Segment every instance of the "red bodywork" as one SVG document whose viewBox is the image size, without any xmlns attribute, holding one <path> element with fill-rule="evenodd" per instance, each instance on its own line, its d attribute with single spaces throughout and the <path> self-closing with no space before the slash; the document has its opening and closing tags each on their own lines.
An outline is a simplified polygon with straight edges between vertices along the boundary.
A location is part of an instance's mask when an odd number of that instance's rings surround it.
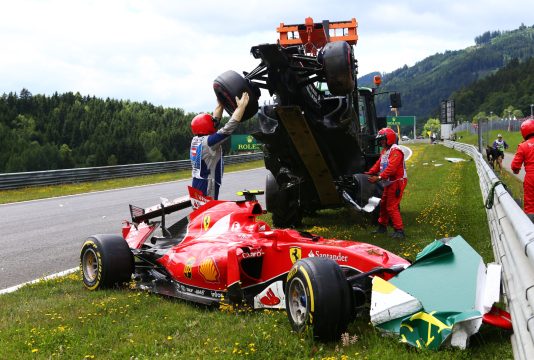
<svg viewBox="0 0 534 360">
<path fill-rule="evenodd" d="M 153 253 L 157 250 L 160 254 L 153 259 L 171 276 L 175 287 L 181 291 L 214 300 L 219 300 L 231 285 L 239 285 L 245 296 L 255 296 L 264 290 L 268 292 L 261 297 L 262 308 L 280 304 L 279 297 L 283 295 L 266 288 L 275 281 L 284 281 L 294 262 L 301 258 L 316 256 L 332 258 L 343 268 L 353 274 L 369 271 L 377 267 L 391 267 L 395 265 L 409 265 L 407 261 L 390 252 L 376 246 L 359 242 L 328 239 L 290 229 L 272 229 L 264 222 L 256 219 L 265 212 L 257 200 L 247 201 L 226 201 L 212 200 L 190 213 L 186 232 L 182 239 L 178 236 L 172 246 L 164 239 L 160 248 L 160 239 L 153 236 L 154 231 L 159 227 L 159 223 L 127 223 L 123 230 L 123 235 L 136 256 L 143 257 L 145 253 Z M 391 275 L 384 275 L 387 279 Z M 179 292 L 176 296 L 181 297 Z"/>
</svg>

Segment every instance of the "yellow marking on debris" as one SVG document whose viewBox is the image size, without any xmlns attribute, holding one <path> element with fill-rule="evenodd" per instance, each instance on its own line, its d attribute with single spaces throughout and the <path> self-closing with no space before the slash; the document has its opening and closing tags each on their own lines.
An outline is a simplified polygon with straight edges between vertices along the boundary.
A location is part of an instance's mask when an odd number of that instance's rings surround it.
<svg viewBox="0 0 534 360">
<path fill-rule="evenodd" d="M 428 313 L 423 312 L 419 312 L 411 316 L 410 320 L 416 320 L 418 319 L 426 322 L 439 328 L 438 333 L 444 330 L 448 329 L 452 329 L 452 326 L 449 326 L 445 324 L 441 321 L 432 315 L 436 312 Z"/>
<path fill-rule="evenodd" d="M 394 285 L 378 277 L 374 277 L 373 280 L 372 290 L 383 294 L 389 294 L 396 290 L 397 289 Z"/>
</svg>

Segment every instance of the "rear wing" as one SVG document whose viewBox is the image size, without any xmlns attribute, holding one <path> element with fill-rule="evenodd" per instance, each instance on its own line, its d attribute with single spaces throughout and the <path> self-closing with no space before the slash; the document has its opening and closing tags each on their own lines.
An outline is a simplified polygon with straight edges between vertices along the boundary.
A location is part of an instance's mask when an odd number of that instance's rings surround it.
<svg viewBox="0 0 534 360">
<path fill-rule="evenodd" d="M 161 216 L 164 220 L 164 216 L 173 212 L 187 208 L 191 206 L 191 201 L 189 196 L 183 196 L 170 201 L 162 201 L 162 203 L 152 206 L 148 208 L 142 208 L 129 204 L 132 222 L 139 223 Z"/>
<path fill-rule="evenodd" d="M 304 24 L 286 25 L 282 22 L 276 31 L 280 34 L 279 43 L 282 47 L 286 47 L 294 45 L 306 45 L 306 52 L 316 54 L 317 49 L 324 47 L 328 42 L 341 41 L 345 41 L 351 45 L 355 45 L 358 39 L 357 30 L 358 23 L 354 17 L 349 21 L 341 21 L 331 22 L 325 19 L 320 23 L 314 23 L 312 17 L 307 17 Z"/>
</svg>

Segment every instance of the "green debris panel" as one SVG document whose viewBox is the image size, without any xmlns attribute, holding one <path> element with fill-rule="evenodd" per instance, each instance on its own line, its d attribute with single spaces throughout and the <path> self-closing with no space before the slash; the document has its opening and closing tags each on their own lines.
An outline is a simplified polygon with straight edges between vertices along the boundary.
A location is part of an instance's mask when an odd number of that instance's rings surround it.
<svg viewBox="0 0 534 360">
<path fill-rule="evenodd" d="M 477 332 L 482 322 L 482 316 L 499 297 L 500 270 L 491 272 L 492 276 L 486 276 L 486 268 L 481 257 L 461 236 L 437 240 L 425 247 L 417 256 L 415 262 L 388 282 L 374 277 L 371 307 L 371 322 L 383 331 L 398 334 L 401 340 L 415 346 L 436 349 L 445 344 L 462 348 L 466 348 L 469 336 Z"/>
</svg>

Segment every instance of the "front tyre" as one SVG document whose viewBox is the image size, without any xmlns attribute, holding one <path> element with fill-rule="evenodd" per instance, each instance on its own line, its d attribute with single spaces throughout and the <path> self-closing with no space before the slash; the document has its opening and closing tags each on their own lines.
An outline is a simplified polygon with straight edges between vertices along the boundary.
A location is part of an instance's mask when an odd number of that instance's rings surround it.
<svg viewBox="0 0 534 360">
<path fill-rule="evenodd" d="M 354 74 L 355 62 L 351 47 L 347 42 L 340 41 L 326 44 L 323 50 L 323 61 L 328 88 L 331 93 L 336 96 L 344 96 L 352 92 L 355 86 Z"/>
<path fill-rule="evenodd" d="M 294 331 L 302 333 L 308 326 L 312 326 L 314 338 L 324 342 L 339 340 L 342 333 L 346 331 L 351 316 L 352 300 L 349 285 L 339 265 L 331 259 L 315 257 L 298 260 L 289 271 L 285 289 L 286 303 L 286 311 L 291 325 Z"/>
<path fill-rule="evenodd" d="M 83 283 L 86 288 L 90 290 L 95 290 L 105 288 L 109 288 L 130 281 L 134 268 L 134 260 L 130 249 L 127 243 L 122 237 L 114 235 L 95 235 L 88 238 L 83 244 L 80 255 L 80 260 Z"/>
<path fill-rule="evenodd" d="M 235 71 L 230 70 L 218 76 L 214 81 L 213 88 L 218 100 L 229 114 L 232 115 L 237 106 L 235 97 L 241 97 L 243 92 L 247 92 L 249 95 L 249 100 L 242 119 L 244 121 L 249 119 L 258 113 L 258 99 L 261 93 L 258 88 L 253 85 L 249 80 L 244 78 Z"/>
</svg>

